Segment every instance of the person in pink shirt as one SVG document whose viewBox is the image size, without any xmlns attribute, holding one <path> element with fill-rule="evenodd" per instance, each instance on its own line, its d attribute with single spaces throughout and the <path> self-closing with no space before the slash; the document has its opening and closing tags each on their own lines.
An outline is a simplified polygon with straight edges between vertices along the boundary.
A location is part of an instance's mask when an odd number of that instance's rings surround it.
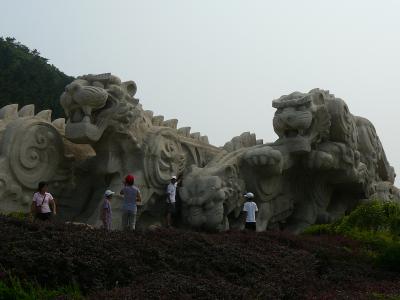
<svg viewBox="0 0 400 300">
<path fill-rule="evenodd" d="M 31 212 L 35 217 L 37 219 L 44 221 L 51 219 L 52 215 L 56 215 L 56 207 L 55 200 L 52 195 L 48 191 L 48 184 L 45 182 L 40 182 L 38 186 L 38 191 L 33 195 L 33 199 L 31 207 Z"/>
<path fill-rule="evenodd" d="M 112 223 L 112 216 L 111 201 L 112 197 L 115 193 L 114 192 L 110 190 L 106 190 L 105 194 L 104 195 L 104 200 L 102 206 L 101 204 L 100 218 L 103 224 L 103 228 L 108 231 L 112 230 L 111 229 Z"/>
</svg>

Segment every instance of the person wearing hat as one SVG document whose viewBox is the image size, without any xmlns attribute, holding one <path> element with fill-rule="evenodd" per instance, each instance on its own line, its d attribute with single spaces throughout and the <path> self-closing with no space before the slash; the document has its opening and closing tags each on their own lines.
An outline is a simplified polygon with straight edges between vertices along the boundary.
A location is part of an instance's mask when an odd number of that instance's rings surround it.
<svg viewBox="0 0 400 300">
<path fill-rule="evenodd" d="M 258 212 L 258 208 L 256 203 L 254 201 L 254 194 L 250 192 L 246 192 L 248 193 L 244 194 L 245 202 L 243 208 L 243 212 L 247 213 L 246 214 L 246 218 L 245 229 L 251 230 L 252 231 L 256 231 L 256 213 Z"/>
<path fill-rule="evenodd" d="M 172 221 L 172 215 L 174 215 L 176 210 L 175 204 L 176 202 L 177 179 L 177 177 L 175 176 L 171 176 L 171 179 L 169 185 L 168 183 L 166 194 L 167 192 L 166 215 L 166 226 L 170 228 Z"/>
<path fill-rule="evenodd" d="M 134 184 L 134 176 L 129 174 L 125 178 L 124 184 L 124 188 L 119 192 L 124 197 L 123 201 L 122 210 L 123 211 L 122 216 L 122 225 L 123 229 L 128 230 L 135 230 L 136 226 L 137 202 L 141 202 L 141 197 L 140 190 Z"/>
<path fill-rule="evenodd" d="M 109 231 L 111 230 L 112 216 L 111 204 L 110 202 L 112 198 L 112 197 L 115 193 L 114 192 L 110 190 L 106 190 L 104 196 L 104 201 L 101 207 L 100 216 L 103 226 L 103 228 Z"/>
</svg>

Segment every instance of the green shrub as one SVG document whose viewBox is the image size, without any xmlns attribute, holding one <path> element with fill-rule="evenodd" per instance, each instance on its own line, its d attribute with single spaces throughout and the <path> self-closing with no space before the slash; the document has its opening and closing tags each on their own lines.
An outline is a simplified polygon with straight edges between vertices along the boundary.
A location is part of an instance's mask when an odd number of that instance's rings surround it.
<svg viewBox="0 0 400 300">
<path fill-rule="evenodd" d="M 304 231 L 305 234 L 321 235 L 322 234 L 343 235 L 362 242 L 364 246 L 364 253 L 375 261 L 380 265 L 392 270 L 400 271 L 400 242 L 399 238 L 400 232 L 400 205 L 396 203 L 375 201 L 372 201 L 361 205 L 348 215 L 334 223 L 330 224 L 315 225 L 311 226 Z"/>
<path fill-rule="evenodd" d="M 383 266 L 388 269 L 395 271 L 400 271 L 400 245 L 399 241 L 394 243 L 388 244 L 379 254 L 377 258 L 377 263 L 378 261 L 379 265 Z"/>
<path fill-rule="evenodd" d="M 339 234 L 353 237 L 357 237 L 360 235 L 364 238 L 369 238 L 371 234 L 376 233 L 385 237 L 385 239 L 398 240 L 400 233 L 400 205 L 396 203 L 372 201 L 371 202 L 365 203 L 359 206 L 347 216 L 345 216 L 336 222 L 331 224 L 312 225 L 303 232 L 307 234 Z"/>
<path fill-rule="evenodd" d="M 7 216 L 10 217 L 15 218 L 21 220 L 27 220 L 29 217 L 29 213 L 19 212 L 10 212 L 12 213 L 8 213 Z"/>
<path fill-rule="evenodd" d="M 374 201 L 363 204 L 358 207 L 349 215 L 343 218 L 340 225 L 337 228 L 340 233 L 345 233 L 354 229 L 376 231 L 387 231 L 395 235 L 399 233 L 400 221 L 400 207 L 398 204 L 389 202 L 382 202 Z"/>
<path fill-rule="evenodd" d="M 370 298 L 372 299 L 381 300 L 400 300 L 400 295 L 391 295 L 391 296 L 375 293 L 373 293 Z"/>
<path fill-rule="evenodd" d="M 333 224 L 317 224 L 319 225 L 314 225 L 307 228 L 303 233 L 306 234 L 317 235 L 330 234 L 334 233 L 334 229 L 336 229 L 331 225 Z"/>
<path fill-rule="evenodd" d="M 8 276 L 5 280 L 0 280 L 0 300 L 37 300 L 56 299 L 59 297 L 63 299 L 70 299 L 77 300 L 84 299 L 79 290 L 76 286 L 72 286 L 60 287 L 56 289 L 49 289 L 43 288 L 37 284 L 20 280 L 12 276 Z"/>
</svg>

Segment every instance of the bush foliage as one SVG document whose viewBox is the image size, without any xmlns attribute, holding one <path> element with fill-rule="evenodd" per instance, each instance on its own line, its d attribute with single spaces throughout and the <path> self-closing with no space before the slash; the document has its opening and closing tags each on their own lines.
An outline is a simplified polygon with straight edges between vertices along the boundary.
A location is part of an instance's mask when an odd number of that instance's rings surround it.
<svg viewBox="0 0 400 300">
<path fill-rule="evenodd" d="M 395 273 L 376 268 L 358 257 L 360 243 L 342 236 L 295 236 L 282 232 L 247 233 L 234 231 L 216 234 L 209 234 L 186 231 L 163 229 L 145 232 L 110 232 L 71 225 L 30 222 L 19 218 L 0 216 L 0 268 L 23 281 L 37 282 L 49 291 L 59 290 L 59 286 L 73 286 L 77 284 L 87 299 L 284 299 L 369 299 L 373 293 L 386 296 L 396 294 L 400 285 L 400 277 Z"/>
<path fill-rule="evenodd" d="M 362 242 L 364 246 L 364 252 L 370 257 L 374 259 L 378 264 L 395 271 L 400 271 L 400 204 L 389 202 L 372 201 L 361 205 L 348 215 L 334 223 L 330 224 L 315 225 L 306 229 L 304 233 L 308 234 L 321 235 L 325 234 L 334 235 L 343 235 Z"/>
<path fill-rule="evenodd" d="M 77 300 L 84 299 L 79 290 L 76 286 L 61 287 L 54 289 L 49 289 L 41 287 L 39 284 L 26 281 L 22 281 L 15 277 L 11 276 L 7 276 L 7 277 L 0 280 L 0 300 L 42 300 L 65 299 Z"/>
<path fill-rule="evenodd" d="M 16 212 L 11 212 L 7 214 L 7 216 L 13 218 L 21 220 L 25 220 L 28 221 L 30 217 L 30 213 L 20 212 L 18 212 L 14 211 Z"/>
</svg>

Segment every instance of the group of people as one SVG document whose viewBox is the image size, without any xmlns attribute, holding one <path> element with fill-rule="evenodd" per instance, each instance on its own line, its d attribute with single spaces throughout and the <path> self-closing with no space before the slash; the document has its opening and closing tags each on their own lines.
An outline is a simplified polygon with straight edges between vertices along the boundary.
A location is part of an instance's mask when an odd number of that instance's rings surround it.
<svg viewBox="0 0 400 300">
<path fill-rule="evenodd" d="M 124 183 L 123 181 L 124 186 L 121 190 L 119 194 L 123 196 L 122 212 L 122 227 L 127 230 L 135 230 L 136 228 L 137 202 L 138 204 L 142 201 L 140 192 L 139 188 L 134 185 L 135 179 L 133 175 L 126 175 Z M 100 218 L 103 224 L 103 228 L 107 230 L 111 230 L 112 221 L 112 217 L 111 200 L 115 192 L 107 190 L 104 195 L 104 200 L 101 206 L 100 213 Z"/>
<path fill-rule="evenodd" d="M 142 201 L 140 190 L 135 184 L 135 180 L 134 176 L 129 174 L 125 178 L 123 185 L 124 185 L 119 194 L 123 196 L 122 211 L 122 228 L 128 230 L 134 231 L 136 227 L 137 204 Z M 50 220 L 52 215 L 56 215 L 56 202 L 52 195 L 48 192 L 48 184 L 45 182 L 40 182 L 38 186 L 38 191 L 34 194 L 31 209 L 32 214 L 38 219 L 43 221 Z M 166 226 L 171 228 L 172 222 L 172 218 L 176 211 L 176 196 L 178 181 L 177 176 L 172 176 L 169 184 L 166 189 Z M 257 205 L 254 201 L 254 193 L 248 192 L 243 195 L 245 199 L 243 210 L 245 218 L 245 227 L 247 230 L 256 231 L 256 215 L 258 211 Z M 112 226 L 112 208 L 111 203 L 114 192 L 108 189 L 104 194 L 104 199 L 101 205 L 100 212 L 100 219 L 104 229 L 111 230 Z"/>
<path fill-rule="evenodd" d="M 134 185 L 134 179 L 133 175 L 126 175 L 124 183 L 123 181 L 124 187 L 119 194 L 123 196 L 122 215 L 122 228 L 128 230 L 135 230 L 136 228 L 137 203 L 141 203 L 141 196 L 139 188 Z M 176 210 L 175 206 L 176 200 L 177 178 L 176 176 L 172 176 L 170 182 L 167 187 L 166 194 L 166 223 L 167 227 L 171 227 L 172 217 Z M 111 230 L 112 217 L 111 200 L 115 193 L 111 190 L 107 190 L 104 195 L 104 200 L 101 207 L 100 216 L 103 226 L 107 230 Z"/>
</svg>

